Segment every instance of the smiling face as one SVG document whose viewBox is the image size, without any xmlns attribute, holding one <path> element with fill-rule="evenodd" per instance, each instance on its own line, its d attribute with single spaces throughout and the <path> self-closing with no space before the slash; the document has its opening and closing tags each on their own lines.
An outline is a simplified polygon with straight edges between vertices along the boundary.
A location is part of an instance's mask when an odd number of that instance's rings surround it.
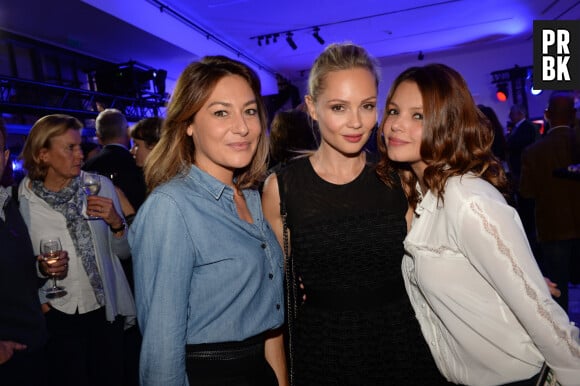
<svg viewBox="0 0 580 386">
<path fill-rule="evenodd" d="M 391 99 L 387 105 L 384 123 L 382 128 L 387 148 L 387 152 L 390 159 L 397 162 L 409 163 L 417 176 L 422 176 L 423 172 L 427 165 L 422 159 L 420 152 L 421 148 L 424 118 L 422 97 L 419 89 L 416 83 L 411 81 L 403 81 L 395 90 Z"/>
<path fill-rule="evenodd" d="M 47 167 L 47 172 L 45 182 L 52 186 L 66 186 L 71 179 L 79 175 L 83 159 L 83 153 L 81 147 L 81 134 L 79 130 L 69 129 L 63 134 L 50 138 L 50 146 L 47 148 L 42 148 L 39 153 L 39 158 Z"/>
<path fill-rule="evenodd" d="M 248 166 L 254 157 L 261 134 L 261 126 L 256 97 L 246 80 L 237 75 L 229 75 L 220 79 L 208 99 L 197 113 L 193 121 L 187 128 L 187 134 L 192 137 L 195 145 L 195 165 L 226 184 L 231 184 L 233 179 L 234 171 Z"/>
<path fill-rule="evenodd" d="M 334 71 L 327 74 L 324 80 L 324 86 L 316 101 L 310 96 L 306 96 L 305 100 L 310 114 L 318 123 L 321 136 L 321 147 L 327 146 L 345 155 L 351 155 L 359 153 L 367 141 L 377 120 L 377 113 L 376 109 L 377 95 L 376 79 L 369 70 L 361 68 L 353 68 L 346 70 Z"/>
</svg>

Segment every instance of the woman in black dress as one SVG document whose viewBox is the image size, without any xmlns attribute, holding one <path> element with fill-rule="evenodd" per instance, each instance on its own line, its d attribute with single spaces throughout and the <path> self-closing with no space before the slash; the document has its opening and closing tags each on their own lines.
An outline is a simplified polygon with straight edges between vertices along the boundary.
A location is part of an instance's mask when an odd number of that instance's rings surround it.
<svg viewBox="0 0 580 386">
<path fill-rule="evenodd" d="M 352 44 L 331 44 L 315 61 L 309 77 L 309 92 L 305 99 L 309 114 L 318 124 L 321 136 L 321 146 L 310 155 L 294 161 L 266 181 L 263 194 L 264 213 L 277 234 L 279 241 L 284 244 L 283 218 L 286 218 L 290 254 L 287 258 L 287 274 L 290 278 L 289 295 L 296 295 L 297 277 L 303 282 L 306 299 L 295 307 L 297 296 L 290 296 L 288 313 L 290 337 L 291 379 L 295 385 L 436 385 L 444 382 L 437 370 L 424 340 L 405 291 L 401 270 L 404 238 L 406 234 L 405 214 L 408 206 L 400 184 L 385 185 L 376 175 L 374 166 L 363 149 L 377 121 L 377 102 L 378 72 L 374 61 L 363 48 Z"/>
</svg>

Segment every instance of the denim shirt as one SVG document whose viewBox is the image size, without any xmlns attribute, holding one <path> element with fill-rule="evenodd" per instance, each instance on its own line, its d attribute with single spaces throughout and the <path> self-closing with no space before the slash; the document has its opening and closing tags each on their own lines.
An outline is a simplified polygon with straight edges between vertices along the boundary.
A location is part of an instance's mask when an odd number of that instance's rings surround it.
<svg viewBox="0 0 580 386">
<path fill-rule="evenodd" d="M 141 385 L 186 385 L 185 344 L 191 344 L 239 341 L 282 325 L 284 319 L 283 278 L 283 254 L 273 232 L 263 216 L 259 192 L 245 189 L 243 193 L 253 220 L 251 224 L 239 218 L 233 198 L 234 190 L 193 165 L 188 175 L 176 177 L 153 191 L 140 209 L 128 233 L 133 257 L 138 322 L 143 334 L 140 364 Z"/>
</svg>

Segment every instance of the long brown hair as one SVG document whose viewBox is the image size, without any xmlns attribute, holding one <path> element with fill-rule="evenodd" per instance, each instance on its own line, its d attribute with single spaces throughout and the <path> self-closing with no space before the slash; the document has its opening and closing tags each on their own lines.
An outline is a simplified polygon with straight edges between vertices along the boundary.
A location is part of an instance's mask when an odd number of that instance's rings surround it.
<svg viewBox="0 0 580 386">
<path fill-rule="evenodd" d="M 241 189 L 252 187 L 256 187 L 265 173 L 268 154 L 268 142 L 265 134 L 267 123 L 265 106 L 261 96 L 261 83 L 255 72 L 248 66 L 240 62 L 224 56 L 208 56 L 188 65 L 179 77 L 166 110 L 166 115 L 161 131 L 161 138 L 145 161 L 144 170 L 147 186 L 149 191 L 179 174 L 186 173 L 194 162 L 195 143 L 187 134 L 187 128 L 193 121 L 195 116 L 210 96 L 219 80 L 228 75 L 238 75 L 247 81 L 255 96 L 261 125 L 261 134 L 258 144 L 256 153 L 248 166 L 235 172 L 236 186 Z"/>
<path fill-rule="evenodd" d="M 403 81 L 410 81 L 417 84 L 422 97 L 424 119 L 420 153 L 424 162 L 428 165 L 425 169 L 422 182 L 443 202 L 446 181 L 449 177 L 462 175 L 471 172 L 489 182 L 501 192 L 506 194 L 508 185 L 504 170 L 491 151 L 493 135 L 486 118 L 476 106 L 465 80 L 457 71 L 443 64 L 430 64 L 425 66 L 409 68 L 399 75 L 391 86 L 386 102 L 386 107 L 390 103 L 396 89 Z M 392 171 L 397 170 L 406 189 L 411 206 L 416 207 L 418 196 L 415 187 L 417 180 L 415 174 L 410 172 L 408 165 L 396 163 L 388 159 L 386 144 L 381 140 L 378 145 L 382 156 L 378 166 L 379 175 L 387 182 L 391 177 Z M 383 129 L 387 116 L 385 111 L 380 127 Z"/>
</svg>

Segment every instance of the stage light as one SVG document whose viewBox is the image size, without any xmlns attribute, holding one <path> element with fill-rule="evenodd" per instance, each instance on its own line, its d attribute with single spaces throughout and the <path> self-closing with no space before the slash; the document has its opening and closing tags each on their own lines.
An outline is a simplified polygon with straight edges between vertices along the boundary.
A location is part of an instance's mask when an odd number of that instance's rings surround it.
<svg viewBox="0 0 580 386">
<path fill-rule="evenodd" d="M 324 45 L 325 43 L 324 39 L 319 35 L 320 28 L 318 27 L 314 27 L 313 32 L 313 37 L 320 43 L 318 44 Z"/>
<path fill-rule="evenodd" d="M 509 93 L 508 92 L 507 84 L 505 83 L 499 83 L 497 86 L 496 97 L 498 101 L 502 102 L 506 102 L 508 98 Z"/>
<path fill-rule="evenodd" d="M 287 42 L 293 50 L 296 50 L 297 48 L 297 46 L 292 37 L 293 36 L 292 32 L 287 32 L 286 35 L 286 40 Z"/>
<path fill-rule="evenodd" d="M 530 86 L 530 91 L 531 95 L 535 96 L 539 95 L 544 91 L 540 89 L 536 89 L 532 86 L 531 88 Z"/>
</svg>

